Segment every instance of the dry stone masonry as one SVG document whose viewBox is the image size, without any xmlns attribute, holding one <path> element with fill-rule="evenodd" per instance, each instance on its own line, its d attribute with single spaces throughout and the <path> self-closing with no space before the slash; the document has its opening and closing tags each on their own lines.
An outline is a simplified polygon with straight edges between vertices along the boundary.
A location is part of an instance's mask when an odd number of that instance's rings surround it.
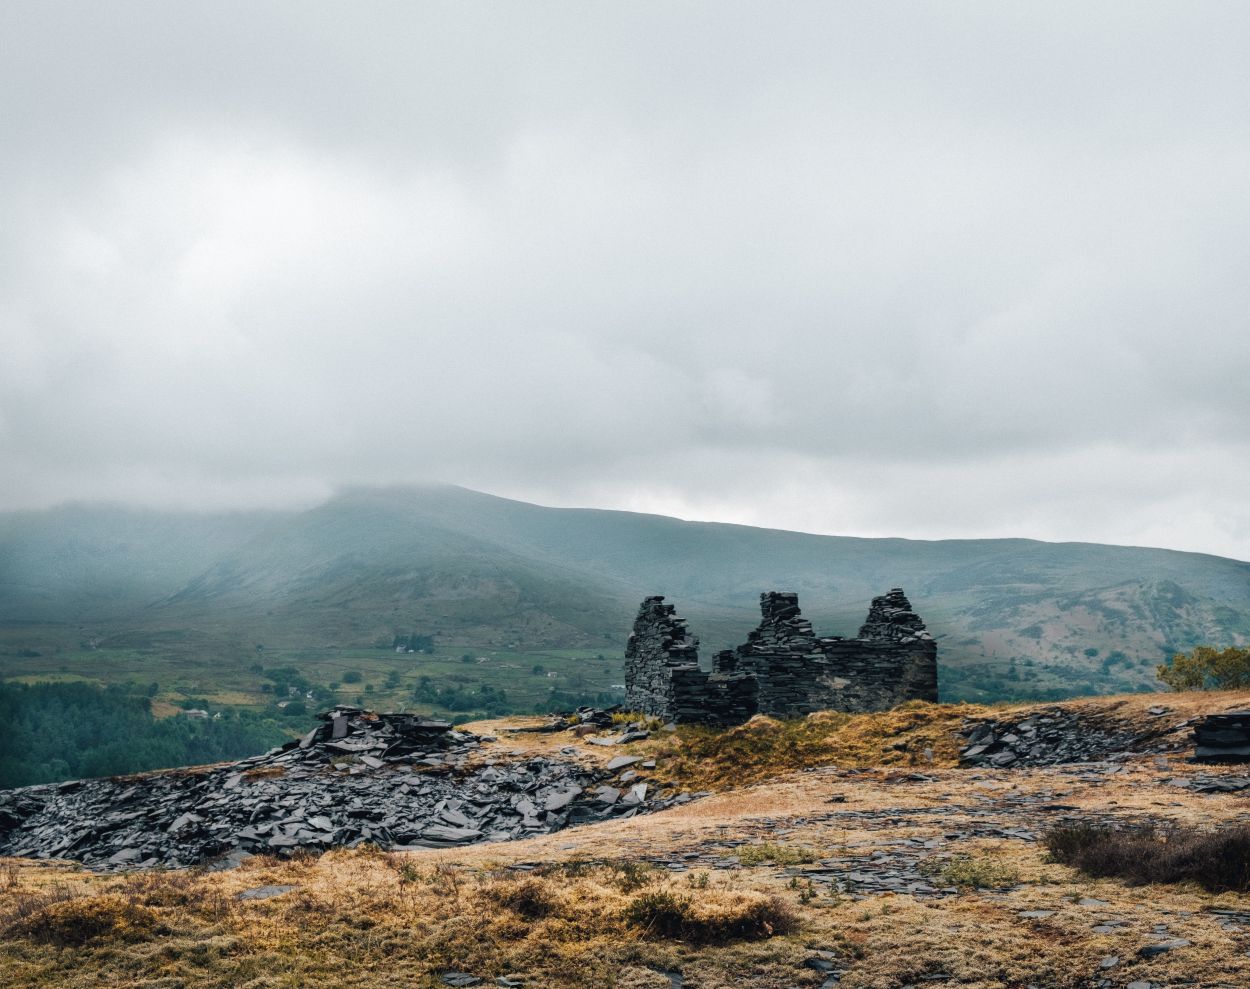
<svg viewBox="0 0 1250 989">
<path fill-rule="evenodd" d="M 761 595 L 762 620 L 742 646 L 716 654 L 710 675 L 699 668 L 697 639 L 662 596 L 647 597 L 642 603 L 626 651 L 626 707 L 673 721 L 737 724 L 758 713 L 791 719 L 824 709 L 858 712 L 886 710 L 909 699 L 937 700 L 936 644 L 900 588 L 874 599 L 857 638 L 819 637 L 801 614 L 796 594 L 772 591 Z"/>
<path fill-rule="evenodd" d="M 664 604 L 663 596 L 651 596 L 642 603 L 626 648 L 627 705 L 630 709 L 669 720 L 734 725 L 757 711 L 758 680 L 754 677 L 728 670 L 708 674 L 698 666 L 698 639 L 689 633 L 685 621 L 675 616 L 674 605 Z"/>
</svg>

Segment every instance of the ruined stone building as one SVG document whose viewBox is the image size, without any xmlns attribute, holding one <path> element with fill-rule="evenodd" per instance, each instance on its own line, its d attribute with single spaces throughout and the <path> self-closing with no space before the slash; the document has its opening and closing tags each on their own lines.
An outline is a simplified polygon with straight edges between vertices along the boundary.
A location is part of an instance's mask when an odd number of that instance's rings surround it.
<svg viewBox="0 0 1250 989">
<path fill-rule="evenodd" d="M 626 649 L 626 708 L 669 720 L 718 724 L 737 724 L 757 713 L 792 719 L 822 709 L 857 712 L 886 710 L 909 699 L 938 700 L 936 643 L 900 588 L 875 598 L 856 638 L 819 637 L 801 615 L 795 593 L 768 592 L 761 595 L 762 620 L 740 647 L 715 654 L 711 674 L 700 669 L 698 661 L 698 640 L 660 595 L 643 600 Z"/>
</svg>

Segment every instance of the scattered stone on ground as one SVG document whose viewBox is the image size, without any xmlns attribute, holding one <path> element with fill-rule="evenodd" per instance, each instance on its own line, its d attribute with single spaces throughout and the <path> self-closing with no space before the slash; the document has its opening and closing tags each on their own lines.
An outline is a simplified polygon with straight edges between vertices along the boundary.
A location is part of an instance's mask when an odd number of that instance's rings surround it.
<svg viewBox="0 0 1250 989">
<path fill-rule="evenodd" d="M 556 831 L 567 826 L 652 811 L 689 801 L 693 795 L 668 793 L 641 781 L 622 791 L 606 785 L 616 772 L 538 756 L 508 765 L 486 759 L 468 764 L 490 738 L 452 729 L 448 723 L 405 714 L 377 714 L 354 708 L 338 708 L 322 716 L 324 723 L 300 739 L 262 755 L 229 765 L 106 779 L 73 781 L 0 791 L 0 855 L 74 859 L 102 871 L 163 867 L 176 868 L 212 862 L 228 867 L 255 853 L 288 855 L 299 849 L 316 850 L 371 843 L 383 848 L 448 847 L 483 841 L 501 841 Z"/>
<path fill-rule="evenodd" d="M 652 734 L 644 722 L 629 722 L 617 723 L 614 715 L 621 709 L 619 705 L 604 709 L 582 707 L 574 711 L 554 715 L 551 720 L 539 725 L 508 729 L 515 733 L 546 733 L 569 732 L 591 744 L 605 746 L 625 744 L 646 739 Z"/>
<path fill-rule="evenodd" d="M 1161 722 L 1145 731 L 1110 717 L 1056 707 L 1032 710 L 1014 719 L 970 719 L 962 725 L 961 733 L 969 742 L 960 751 L 961 764 L 1001 768 L 1101 761 L 1130 754 L 1159 754 L 1181 751 L 1189 745 L 1186 731 L 1191 725 L 1190 720 L 1177 723 Z"/>
<path fill-rule="evenodd" d="M 292 885 L 268 885 L 242 891 L 237 895 L 237 899 L 244 900 L 253 900 L 268 899 L 294 890 L 296 887 Z"/>
</svg>

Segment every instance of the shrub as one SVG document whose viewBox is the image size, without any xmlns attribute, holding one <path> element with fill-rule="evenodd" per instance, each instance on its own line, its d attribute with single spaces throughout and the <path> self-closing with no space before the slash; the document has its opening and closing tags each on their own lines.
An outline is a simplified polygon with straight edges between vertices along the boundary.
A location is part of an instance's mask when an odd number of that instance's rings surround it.
<svg viewBox="0 0 1250 989">
<path fill-rule="evenodd" d="M 550 915 L 555 905 L 555 899 L 548 883 L 542 879 L 531 877 L 526 877 L 518 881 L 505 881 L 487 889 L 486 894 L 487 898 L 498 905 L 511 910 L 527 920 L 538 920 Z"/>
<path fill-rule="evenodd" d="M 681 936 L 691 909 L 691 899 L 665 890 L 659 890 L 642 894 L 631 901 L 624 911 L 626 923 L 632 926 L 643 928 L 645 933 L 674 938 Z"/>
<path fill-rule="evenodd" d="M 79 946 L 98 939 L 129 941 L 144 939 L 158 932 L 158 918 L 155 912 L 118 895 L 102 895 L 91 898 L 78 898 L 51 903 L 33 911 L 10 925 L 6 933 L 27 938 L 38 943 L 66 946 Z"/>
<path fill-rule="evenodd" d="M 1208 646 L 1199 646 L 1189 654 L 1178 653 L 1173 656 L 1170 661 L 1157 667 L 1158 678 L 1171 689 L 1178 691 L 1235 689 L 1250 686 L 1250 649 L 1241 649 L 1230 647 L 1220 651 Z"/>
<path fill-rule="evenodd" d="M 685 940 L 700 944 L 721 943 L 732 940 L 757 940 L 795 931 L 799 923 L 791 906 L 779 897 L 753 892 L 723 892 L 701 896 L 698 900 L 666 890 L 657 890 L 640 894 L 632 899 L 624 911 L 624 919 L 629 926 L 640 928 L 645 935 Z"/>
<path fill-rule="evenodd" d="M 631 860 L 620 860 L 611 864 L 616 874 L 612 883 L 623 892 L 632 892 L 647 885 L 657 878 L 658 869 L 650 863 Z"/>
<path fill-rule="evenodd" d="M 1240 824 L 1208 833 L 1192 827 L 1175 826 L 1165 829 L 1148 826 L 1121 829 L 1084 825 L 1054 829 L 1045 836 L 1045 844 L 1053 861 L 1072 866 L 1092 877 L 1118 877 L 1133 885 L 1193 881 L 1212 893 L 1250 891 L 1250 826 Z"/>
</svg>

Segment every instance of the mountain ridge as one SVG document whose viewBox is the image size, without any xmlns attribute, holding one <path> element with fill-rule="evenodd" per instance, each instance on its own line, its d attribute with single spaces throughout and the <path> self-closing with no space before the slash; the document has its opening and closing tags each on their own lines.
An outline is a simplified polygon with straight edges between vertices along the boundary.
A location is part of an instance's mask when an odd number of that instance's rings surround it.
<svg viewBox="0 0 1250 989">
<path fill-rule="evenodd" d="M 1141 689 L 1153 683 L 1153 667 L 1172 651 L 1204 642 L 1250 642 L 1250 563 L 1187 551 L 1028 539 L 922 540 L 823 535 L 593 508 L 554 509 L 447 485 L 417 487 L 351 488 L 307 510 L 199 514 L 85 505 L 0 515 L 0 621 L 57 624 L 84 628 L 91 638 L 195 630 L 218 642 L 268 642 L 295 649 L 327 644 L 365 646 L 414 628 L 467 648 L 590 649 L 618 656 L 637 602 L 646 594 L 664 593 L 704 640 L 704 654 L 737 644 L 755 623 L 757 594 L 768 589 L 796 590 L 805 613 L 822 634 L 846 634 L 859 624 L 872 596 L 902 585 L 939 640 L 947 687 L 966 679 L 966 697 L 984 699 L 976 681 L 1014 683 L 1026 695 L 1073 685 L 1093 691 Z"/>
</svg>

